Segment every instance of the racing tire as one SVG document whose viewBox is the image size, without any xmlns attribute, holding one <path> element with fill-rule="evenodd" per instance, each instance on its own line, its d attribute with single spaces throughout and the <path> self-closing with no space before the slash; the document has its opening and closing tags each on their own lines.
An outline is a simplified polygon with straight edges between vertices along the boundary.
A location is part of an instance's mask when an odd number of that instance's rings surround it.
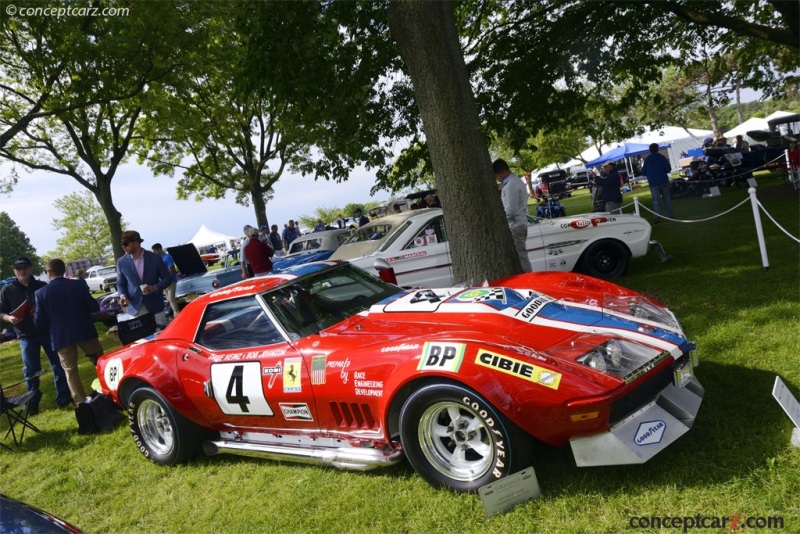
<svg viewBox="0 0 800 534">
<path fill-rule="evenodd" d="M 142 387 L 132 393 L 128 402 L 128 412 L 129 428 L 135 443 L 142 454 L 153 462 L 163 465 L 172 465 L 184 462 L 197 456 L 201 449 L 205 431 L 183 417 L 156 391 L 149 387 Z"/>
<path fill-rule="evenodd" d="M 591 244 L 581 257 L 579 265 L 581 272 L 597 278 L 607 279 L 620 277 L 626 273 L 629 265 L 630 253 L 625 245 L 617 241 L 608 240 L 604 240 Z"/>
<path fill-rule="evenodd" d="M 465 492 L 475 492 L 481 487 L 530 466 L 530 441 L 527 435 L 512 423 L 480 396 L 467 388 L 455 385 L 430 384 L 416 391 L 405 401 L 400 414 L 399 425 L 401 442 L 406 456 L 418 474 L 434 487 L 443 487 Z"/>
</svg>

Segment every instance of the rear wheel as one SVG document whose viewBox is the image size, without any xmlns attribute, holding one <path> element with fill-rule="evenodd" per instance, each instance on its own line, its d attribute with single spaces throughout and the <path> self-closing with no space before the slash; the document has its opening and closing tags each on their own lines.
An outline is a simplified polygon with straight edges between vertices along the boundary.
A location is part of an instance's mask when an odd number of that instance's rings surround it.
<svg viewBox="0 0 800 534">
<path fill-rule="evenodd" d="M 400 414 L 400 434 L 403 448 L 410 463 L 423 478 L 435 487 L 445 487 L 460 491 L 476 491 L 481 487 L 529 466 L 529 441 L 526 435 L 480 396 L 466 388 L 454 385 L 428 385 L 414 392 L 406 401 Z"/>
<path fill-rule="evenodd" d="M 604 279 L 620 277 L 627 271 L 629 263 L 630 254 L 626 246 L 617 241 L 606 240 L 594 243 L 588 247 L 581 257 L 579 265 L 581 271 L 591 276 Z"/>
<path fill-rule="evenodd" d="M 135 443 L 143 455 L 158 464 L 171 465 L 183 462 L 196 456 L 199 452 L 205 435 L 205 431 L 184 418 L 156 391 L 148 386 L 133 391 L 128 403 L 129 427 Z"/>
</svg>

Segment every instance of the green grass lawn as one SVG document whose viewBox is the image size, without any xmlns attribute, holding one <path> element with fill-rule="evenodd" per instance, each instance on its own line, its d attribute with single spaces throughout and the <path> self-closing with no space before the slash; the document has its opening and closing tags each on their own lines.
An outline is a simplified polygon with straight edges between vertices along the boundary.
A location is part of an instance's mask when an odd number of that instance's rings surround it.
<svg viewBox="0 0 800 534">
<path fill-rule="evenodd" d="M 577 469 L 569 449 L 537 445 L 534 465 L 543 497 L 487 520 L 478 496 L 431 489 L 405 462 L 384 470 L 362 473 L 229 456 L 202 458 L 177 468 L 158 467 L 140 456 L 125 425 L 101 435 L 79 436 L 73 412 L 55 409 L 51 374 L 44 376 L 42 412 L 33 419 L 43 432 L 28 435 L 21 452 L 0 451 L 0 492 L 47 510 L 90 532 L 215 532 L 581 532 L 660 531 L 628 527 L 632 516 L 779 516 L 784 518 L 784 532 L 800 532 L 800 449 L 790 446 L 791 423 L 770 395 L 775 376 L 780 375 L 796 395 L 800 397 L 800 246 L 763 217 L 771 268 L 762 268 L 750 204 L 705 223 L 661 222 L 652 232 L 674 259 L 660 264 L 655 255 L 632 260 L 628 275 L 617 282 L 664 302 L 677 314 L 689 338 L 698 341 L 701 361 L 697 374 L 707 393 L 693 430 L 645 465 Z M 759 176 L 759 200 L 778 222 L 794 236 L 800 235 L 800 205 L 797 194 L 780 175 Z M 675 217 L 687 221 L 723 213 L 748 196 L 744 190 L 724 189 L 721 197 L 675 199 Z M 13 342 L 0 345 L 0 379 L 5 383 L 21 379 L 19 347 Z M 588 190 L 581 190 L 563 201 L 569 215 L 589 210 Z M 87 360 L 80 367 L 87 385 L 95 376 Z M 644 187 L 635 192 L 649 208 L 649 191 Z M 104 345 L 111 349 L 113 341 L 104 337 Z M 703 531 L 731 532 L 729 528 Z M 671 527 L 662 532 L 683 532 Z"/>
</svg>

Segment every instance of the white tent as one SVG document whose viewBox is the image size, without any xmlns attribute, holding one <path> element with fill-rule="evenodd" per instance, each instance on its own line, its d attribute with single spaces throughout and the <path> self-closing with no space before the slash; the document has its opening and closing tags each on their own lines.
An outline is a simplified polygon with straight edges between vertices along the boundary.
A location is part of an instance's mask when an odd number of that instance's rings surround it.
<svg viewBox="0 0 800 534">
<path fill-rule="evenodd" d="M 213 245 L 224 250 L 230 250 L 230 241 L 239 239 L 237 237 L 224 234 L 210 229 L 203 224 L 194 236 L 186 243 L 192 243 L 199 249 Z"/>
<path fill-rule="evenodd" d="M 746 135 L 748 131 L 759 130 L 769 130 L 768 121 L 777 118 L 792 115 L 792 113 L 783 111 L 777 111 L 764 118 L 753 117 L 722 134 L 730 141 L 738 135 L 743 135 L 745 141 L 751 144 L 759 142 Z"/>
</svg>

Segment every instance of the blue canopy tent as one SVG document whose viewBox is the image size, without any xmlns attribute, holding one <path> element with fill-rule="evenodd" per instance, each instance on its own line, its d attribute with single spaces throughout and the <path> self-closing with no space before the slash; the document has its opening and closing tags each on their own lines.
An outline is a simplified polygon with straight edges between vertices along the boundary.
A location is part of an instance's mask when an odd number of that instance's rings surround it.
<svg viewBox="0 0 800 534">
<path fill-rule="evenodd" d="M 586 163 L 584 167 L 588 168 L 597 167 L 609 161 L 614 162 L 625 158 L 637 156 L 649 153 L 649 144 L 639 143 L 631 143 L 625 142 L 614 148 L 597 158 Z M 664 149 L 669 147 L 670 143 L 659 143 L 659 149 Z"/>
</svg>

